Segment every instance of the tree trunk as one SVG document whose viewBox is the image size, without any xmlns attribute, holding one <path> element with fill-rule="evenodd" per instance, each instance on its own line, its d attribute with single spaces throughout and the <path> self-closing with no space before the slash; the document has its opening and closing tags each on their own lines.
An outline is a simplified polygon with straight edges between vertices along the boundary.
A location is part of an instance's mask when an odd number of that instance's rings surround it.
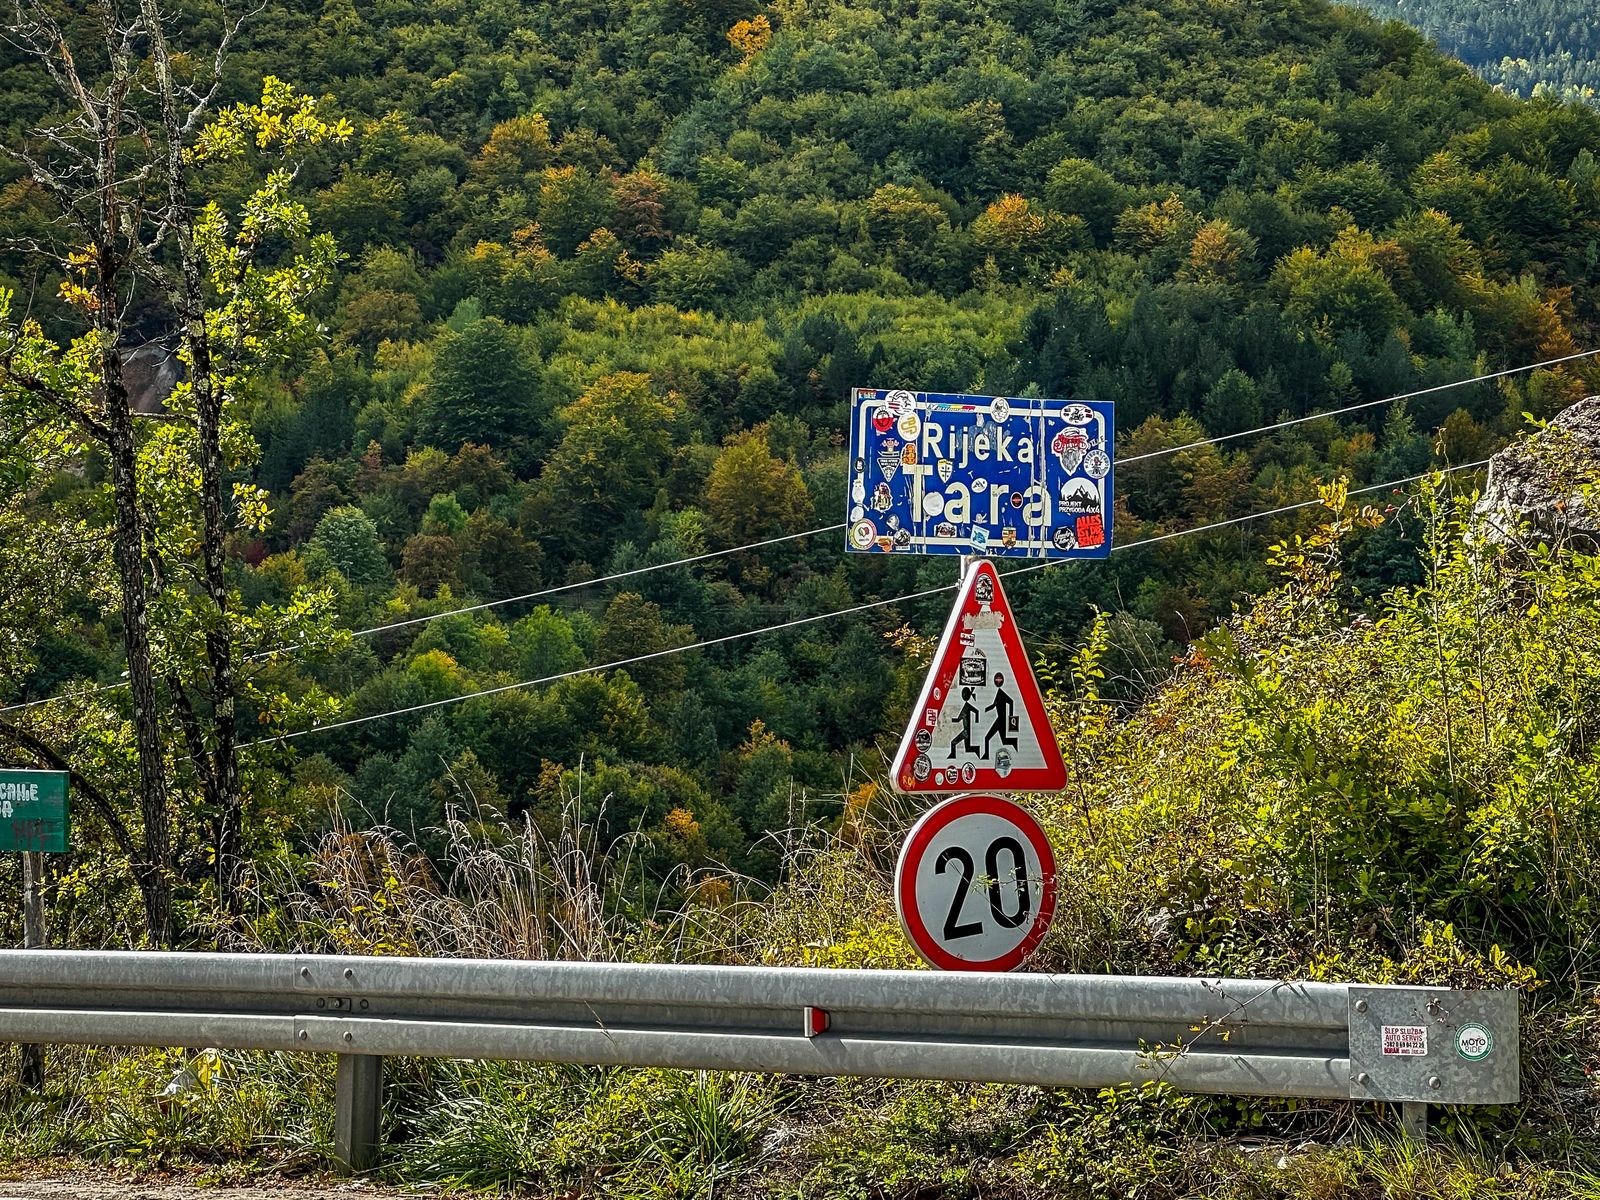
<svg viewBox="0 0 1600 1200">
<path fill-rule="evenodd" d="M 183 261 L 185 336 L 191 353 L 193 394 L 196 406 L 200 460 L 204 586 L 211 607 L 205 641 L 211 674 L 213 751 L 212 768 L 216 810 L 213 815 L 216 881 L 219 899 L 231 913 L 238 910 L 243 868 L 243 801 L 236 749 L 236 716 L 232 632 L 224 564 L 226 527 L 223 497 L 222 400 L 211 372 L 211 357 L 200 283 L 200 267 L 186 230 L 178 236 Z"/>
<path fill-rule="evenodd" d="M 120 343 L 122 328 L 119 287 L 122 261 L 115 244 L 122 218 L 117 180 L 120 96 L 113 93 L 116 102 L 106 107 L 105 125 L 98 132 L 99 243 L 96 248 L 95 329 L 99 333 L 106 449 L 112 482 L 116 561 L 119 573 L 125 646 L 132 700 L 145 852 L 135 871 L 145 902 L 148 936 L 155 947 L 166 947 L 171 941 L 171 843 L 163 748 L 158 719 L 156 683 L 149 641 L 148 589 L 143 556 L 144 530 L 138 507 L 138 479 L 134 422 L 124 379 Z"/>
<path fill-rule="evenodd" d="M 107 448 L 111 471 L 115 530 L 115 557 L 119 571 L 125 648 L 132 699 L 145 861 L 133 865 L 144 898 L 148 932 L 153 945 L 164 948 L 171 940 L 170 885 L 171 845 L 163 748 L 158 722 L 157 696 L 149 640 L 148 599 L 142 552 L 144 535 L 136 498 L 137 477 L 131 416 L 120 376 L 120 358 L 114 349 L 108 356 L 117 366 L 104 365 L 107 395 L 106 422 L 112 436 Z"/>
<path fill-rule="evenodd" d="M 194 245 L 183 157 L 183 128 L 176 102 L 169 52 L 157 0 L 141 0 L 141 9 L 150 38 L 161 103 L 168 208 L 165 217 L 177 244 L 179 275 L 170 297 L 182 321 L 184 338 L 190 357 L 191 393 L 195 405 L 201 486 L 203 584 L 209 604 L 205 642 L 210 675 L 213 746 L 209 749 L 217 894 L 229 911 L 237 911 L 243 866 L 243 798 L 237 758 L 237 724 L 232 634 L 224 561 L 226 523 L 222 448 L 223 398 L 214 377 L 210 337 L 206 322 L 203 265 Z"/>
</svg>

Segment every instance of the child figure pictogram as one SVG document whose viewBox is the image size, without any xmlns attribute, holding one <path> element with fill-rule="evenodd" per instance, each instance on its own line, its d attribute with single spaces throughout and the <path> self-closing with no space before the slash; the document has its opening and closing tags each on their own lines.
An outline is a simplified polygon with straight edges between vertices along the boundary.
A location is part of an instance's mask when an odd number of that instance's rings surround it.
<svg viewBox="0 0 1600 1200">
<path fill-rule="evenodd" d="M 1005 676 L 998 673 L 993 677 L 997 691 L 994 701 L 983 710 L 995 712 L 994 720 L 986 732 L 982 755 L 985 760 L 990 758 L 990 746 L 995 736 L 999 735 L 1003 747 L 1018 748 L 1018 739 L 1009 733 L 1016 723 L 1012 714 L 1016 704 L 1004 688 Z"/>
<path fill-rule="evenodd" d="M 967 753 L 978 754 L 978 747 L 974 739 L 973 728 L 974 719 L 979 715 L 979 709 L 972 703 L 974 689 L 966 686 L 962 691 L 962 705 L 957 714 L 957 719 L 961 727 L 958 737 L 952 740 L 948 758 L 955 759 L 964 744 Z"/>
</svg>

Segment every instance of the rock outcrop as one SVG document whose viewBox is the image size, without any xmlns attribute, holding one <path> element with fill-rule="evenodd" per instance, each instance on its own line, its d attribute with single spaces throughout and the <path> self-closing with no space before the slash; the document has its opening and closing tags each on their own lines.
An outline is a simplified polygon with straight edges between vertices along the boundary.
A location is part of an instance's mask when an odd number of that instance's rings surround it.
<svg viewBox="0 0 1600 1200">
<path fill-rule="evenodd" d="M 1503 449 L 1491 459 L 1486 490 L 1476 509 L 1485 519 L 1488 534 L 1493 540 L 1577 544 L 1589 549 L 1600 548 L 1600 396 L 1592 396 L 1564 410 L 1538 432 Z"/>
<path fill-rule="evenodd" d="M 124 379 L 133 411 L 142 414 L 153 414 L 165 411 L 165 402 L 182 377 L 182 367 L 174 351 L 158 342 L 151 342 L 124 352 Z"/>
</svg>

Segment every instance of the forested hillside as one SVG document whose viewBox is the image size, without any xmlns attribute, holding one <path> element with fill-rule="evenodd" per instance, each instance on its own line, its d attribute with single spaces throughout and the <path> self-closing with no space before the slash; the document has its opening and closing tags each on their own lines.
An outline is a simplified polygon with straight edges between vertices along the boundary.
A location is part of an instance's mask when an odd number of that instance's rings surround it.
<svg viewBox="0 0 1600 1200">
<path fill-rule="evenodd" d="M 1399 19 L 1414 25 L 1488 81 L 1517 95 L 1545 95 L 1600 104 L 1600 33 L 1591 7 L 1575 0 L 1356 0 L 1359 6 L 1381 18 Z"/>
<path fill-rule="evenodd" d="M 242 684 L 244 741 L 402 710 L 406 713 L 246 750 L 252 856 L 295 848 L 338 807 L 354 825 L 388 822 L 438 856 L 447 805 L 556 830 L 580 783 L 602 843 L 636 830 L 647 876 L 718 862 L 771 878 L 781 849 L 768 832 L 834 818 L 881 773 L 917 671 L 887 633 L 935 628 L 948 597 L 939 594 L 594 673 L 584 669 L 903 596 L 953 581 L 952 563 L 843 554 L 845 389 L 858 384 L 1115 401 L 1124 459 L 1575 352 L 1593 341 L 1600 239 L 1600 112 L 1497 94 L 1409 30 L 1314 0 L 1165 0 L 1141 7 L 1077 0 L 718 3 L 329 3 L 271 4 L 253 18 L 226 64 L 225 100 L 259 98 L 264 74 L 323 97 L 318 112 L 353 132 L 314 147 L 292 186 L 346 258 L 306 324 L 230 401 L 256 441 L 235 478 L 264 487 L 271 521 L 234 534 L 226 571 L 242 608 L 330 604 L 333 625 L 372 633 L 254 659 Z M 1359 488 L 1482 458 L 1516 429 L 1584 394 L 1578 363 L 1126 464 L 1119 472 L 1118 543 L 1182 531 L 1314 498 L 1317 482 L 1344 474 Z M 1186 643 L 1267 583 L 1263 548 L 1303 518 L 1294 513 L 1018 579 L 1011 602 L 1049 671 L 1061 673 L 1097 608 L 1109 612 L 1108 692 L 1137 699 Z M 7 572 L 5 697 L 80 696 L 2 715 L 117 788 L 129 780 L 120 636 L 103 569 L 64 553 L 47 574 Z M 104 473 L 93 461 L 26 480 L 18 510 L 63 529 L 104 529 Z M 1366 596 L 1420 576 L 1411 525 L 1399 520 L 1361 535 L 1349 573 Z M 48 333 L 72 333 L 77 317 L 37 259 L 12 249 L 2 279 Z M 49 114 L 38 67 L 1 49 L 0 115 L 10 142 Z M 1 178 L 8 234 L 46 237 L 45 206 L 12 161 Z M 210 168 L 206 196 L 230 210 L 253 186 L 241 167 Z M 815 528 L 825 533 L 654 572 L 626 573 Z M 178 862 L 203 862 L 204 819 L 177 820 Z M 172 314 L 134 295 L 145 336 L 168 338 Z M 213 41 L 216 16 L 199 7 L 180 24 L 200 51 Z M 550 589 L 548 596 L 427 620 L 461 607 Z"/>
<path fill-rule="evenodd" d="M 913 810 L 884 775 L 955 582 L 953 561 L 845 553 L 847 393 L 855 384 L 1114 402 L 1118 460 L 1111 558 L 1009 574 L 1006 588 L 1060 735 L 1068 787 L 1025 799 L 1055 847 L 1056 911 L 1036 969 L 1518 987 L 1522 1104 L 1433 1113 L 1441 1152 L 1390 1139 L 1392 1105 L 1180 1095 L 1160 1083 L 1085 1091 L 391 1058 L 381 1171 L 410 1184 L 624 1198 L 1107 1197 L 1334 1200 L 1598 1195 L 1600 569 L 1588 499 L 1600 483 L 1596 404 L 1548 428 L 1518 459 L 1542 478 L 1544 537 L 1508 532 L 1471 507 L 1481 462 L 1599 387 L 1600 109 L 1498 92 L 1404 25 L 1314 0 L 636 0 L 325 0 L 264 4 L 237 33 L 208 1 L 79 4 L 23 0 L 0 41 L 0 763 L 72 772 L 72 840 L 44 868 L 49 940 L 60 945 L 876 967 L 915 966 L 887 880 Z M 52 1049 L 44 1089 L 0 1089 L 0 1170 L 61 1158 L 143 1168 L 202 1163 L 207 1181 L 266 1166 L 299 1173 L 331 1162 L 332 1055 Z M 1237 1010 L 1189 1031 L 1228 1042 Z M 0 889 L 20 885 L 15 854 L 0 857 Z M 1187 1052 L 1140 1044 L 1141 1065 Z"/>
</svg>

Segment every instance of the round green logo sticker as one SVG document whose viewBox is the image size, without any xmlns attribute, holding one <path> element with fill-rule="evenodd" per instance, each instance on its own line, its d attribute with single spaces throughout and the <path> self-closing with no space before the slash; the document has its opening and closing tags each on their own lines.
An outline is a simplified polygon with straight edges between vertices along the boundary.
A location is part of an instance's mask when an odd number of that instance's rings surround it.
<svg viewBox="0 0 1600 1200">
<path fill-rule="evenodd" d="M 1482 1060 L 1489 1056 L 1493 1048 L 1493 1036 L 1489 1029 L 1481 1024 L 1470 1023 L 1459 1027 L 1456 1042 L 1459 1056 L 1463 1059 L 1474 1062 Z"/>
</svg>

